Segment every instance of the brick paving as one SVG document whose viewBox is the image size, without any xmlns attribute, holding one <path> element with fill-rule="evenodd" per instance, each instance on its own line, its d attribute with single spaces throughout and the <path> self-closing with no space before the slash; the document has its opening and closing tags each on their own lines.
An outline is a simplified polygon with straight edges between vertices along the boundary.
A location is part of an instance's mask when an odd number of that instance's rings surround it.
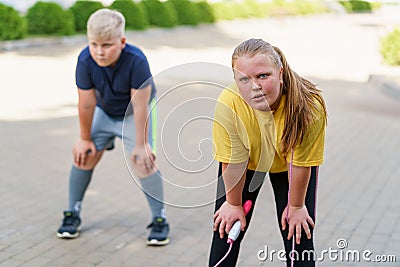
<svg viewBox="0 0 400 267">
<path fill-rule="evenodd" d="M 147 247 L 145 242 L 150 215 L 143 194 L 128 173 L 120 141 L 114 151 L 107 153 L 97 169 L 84 201 L 82 214 L 83 226 L 80 239 L 72 240 L 59 240 L 55 234 L 67 203 L 68 174 L 71 161 L 71 148 L 78 134 L 78 124 L 74 107 L 73 80 L 73 65 L 77 51 L 84 43 L 78 42 L 58 47 L 30 48 L 0 54 L 0 60 L 9 63 L 10 69 L 2 64 L 1 72 L 6 73 L 0 82 L 3 97 L 0 125 L 1 145 L 0 149 L 1 157 L 0 199 L 2 216 L 0 222 L 0 266 L 78 266 L 82 267 L 91 266 L 206 266 L 211 238 L 213 204 L 207 204 L 215 196 L 215 163 L 198 175 L 179 171 L 179 150 L 169 149 L 170 155 L 159 154 L 160 168 L 167 179 L 166 190 L 167 212 L 171 226 L 171 245 L 159 248 Z M 381 90 L 379 83 L 368 83 L 368 75 L 375 74 L 387 76 L 399 75 L 399 69 L 382 65 L 375 49 L 377 39 L 386 25 L 382 17 L 371 14 L 364 14 L 359 16 L 318 16 L 302 18 L 237 21 L 196 28 L 186 27 L 169 30 L 156 30 L 132 34 L 131 38 L 146 50 L 154 73 L 162 73 L 174 64 L 203 60 L 228 65 L 231 50 L 240 40 L 252 36 L 262 37 L 281 47 L 294 68 L 318 84 L 326 98 L 329 114 L 325 160 L 320 172 L 318 192 L 317 227 L 315 235 L 317 252 L 330 248 L 342 251 L 356 250 L 373 252 L 371 258 L 377 255 L 396 255 L 397 262 L 383 263 L 359 261 L 331 260 L 326 256 L 319 266 L 400 266 L 400 202 L 398 198 L 400 187 L 399 173 L 400 145 L 400 101 Z M 278 232 L 270 186 L 267 180 L 261 191 L 253 221 L 243 244 L 238 266 L 283 266 L 279 259 L 260 261 L 256 255 L 267 246 L 269 250 L 280 250 L 282 246 Z M 199 137 L 210 137 L 209 122 L 182 130 L 182 150 L 188 160 L 196 160 Z M 172 122 L 165 120 L 176 104 L 209 93 L 193 90 L 183 91 L 160 102 L 160 120 L 178 124 L 182 114 L 174 115 Z M 22 63 L 30 63 L 20 67 L 29 72 L 26 83 L 13 68 Z M 56 70 L 46 77 L 41 78 L 34 65 L 45 71 Z M 338 239 L 346 240 L 347 248 L 339 250 L 337 244 Z M 176 141 L 170 137 L 160 142 L 160 147 Z M 200 103 L 193 103 L 192 110 L 205 109 Z M 326 41 L 322 28 L 333 37 Z M 70 78 L 64 77 L 58 89 L 56 82 L 63 75 Z M 185 77 L 193 77 L 193 73 L 187 72 Z M 165 93 L 161 85 L 159 95 Z M 178 205 L 199 207 L 184 208 Z M 338 47 L 342 41 L 347 46 Z M 347 39 L 351 33 L 354 39 Z"/>
</svg>

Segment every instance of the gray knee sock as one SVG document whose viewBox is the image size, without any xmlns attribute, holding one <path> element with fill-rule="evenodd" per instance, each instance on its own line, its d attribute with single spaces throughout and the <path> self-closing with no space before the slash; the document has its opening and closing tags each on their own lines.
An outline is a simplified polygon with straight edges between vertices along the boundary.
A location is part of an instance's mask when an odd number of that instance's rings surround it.
<svg viewBox="0 0 400 267">
<path fill-rule="evenodd" d="M 143 190 L 145 194 L 149 205 L 151 209 L 153 218 L 157 217 L 161 217 L 166 218 L 164 208 L 163 186 L 161 177 L 159 172 L 157 172 L 153 174 L 140 180 L 142 187 Z"/>
<path fill-rule="evenodd" d="M 92 175 L 93 170 L 83 170 L 78 168 L 74 166 L 72 166 L 70 174 L 69 183 L 69 210 L 71 211 L 75 211 L 79 213 L 81 209 L 81 203 L 83 199 L 86 190 L 90 182 Z"/>
</svg>

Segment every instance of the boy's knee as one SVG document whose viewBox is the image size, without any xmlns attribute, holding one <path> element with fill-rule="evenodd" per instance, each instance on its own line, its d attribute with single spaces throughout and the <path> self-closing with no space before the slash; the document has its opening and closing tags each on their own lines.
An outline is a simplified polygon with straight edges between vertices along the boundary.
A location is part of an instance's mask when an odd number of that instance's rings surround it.
<svg viewBox="0 0 400 267">
<path fill-rule="evenodd" d="M 94 168 L 100 160 L 104 152 L 105 151 L 98 151 L 94 154 L 90 153 L 87 155 L 87 158 L 85 164 L 77 165 L 75 162 L 73 163 L 75 167 L 84 170 L 90 170 L 94 169 Z"/>
<path fill-rule="evenodd" d="M 142 179 L 146 178 L 154 174 L 158 170 L 154 169 L 156 168 L 146 169 L 141 166 L 136 165 L 132 164 L 133 170 L 137 178 Z"/>
</svg>

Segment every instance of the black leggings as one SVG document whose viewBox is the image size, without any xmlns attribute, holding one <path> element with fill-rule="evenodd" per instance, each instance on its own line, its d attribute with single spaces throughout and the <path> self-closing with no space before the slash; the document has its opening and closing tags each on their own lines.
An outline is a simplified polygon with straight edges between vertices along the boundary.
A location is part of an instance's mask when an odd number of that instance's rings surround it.
<svg viewBox="0 0 400 267">
<path fill-rule="evenodd" d="M 254 204 L 246 217 L 247 225 L 245 231 L 242 231 L 237 239 L 234 243 L 231 251 L 226 259 L 218 266 L 223 266 L 232 267 L 236 265 L 238 257 L 241 242 L 250 223 L 255 203 L 266 173 L 261 173 L 250 170 L 246 171 L 246 179 L 242 195 L 243 202 L 250 199 Z M 269 173 L 270 178 L 275 198 L 277 216 L 278 222 L 286 252 L 288 266 L 290 266 L 290 261 L 289 256 L 292 249 L 292 240 L 287 240 L 288 226 L 285 231 L 281 231 L 281 217 L 283 212 L 287 205 L 289 184 L 288 181 L 288 172 L 280 173 Z M 227 243 L 227 234 L 221 239 L 218 231 L 214 231 L 213 236 L 209 260 L 209 267 L 213 267 L 226 253 L 229 247 Z M 312 167 L 310 179 L 307 190 L 305 204 L 311 218 L 315 221 L 316 188 L 318 167 Z M 223 196 L 216 199 L 215 208 L 216 212 L 226 200 L 225 193 L 225 188 L 222 176 L 222 165 L 220 162 L 218 174 L 217 196 Z M 314 250 L 313 239 L 307 239 L 304 230 L 302 230 L 301 240 L 299 245 L 295 244 L 295 249 L 301 257 L 303 250 Z M 312 267 L 316 265 L 313 259 L 308 260 L 307 258 L 303 261 L 295 261 L 293 266 L 300 267 Z M 255 182 L 258 186 L 255 190 L 252 187 Z M 312 235 L 313 230 L 310 227 Z M 255 250 L 254 255 L 257 255 Z"/>
</svg>

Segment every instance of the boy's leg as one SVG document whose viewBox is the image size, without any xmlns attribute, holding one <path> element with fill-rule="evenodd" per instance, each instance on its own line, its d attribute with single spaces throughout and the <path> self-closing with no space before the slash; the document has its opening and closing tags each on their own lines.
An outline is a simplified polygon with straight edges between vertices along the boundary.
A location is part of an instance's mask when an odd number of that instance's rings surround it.
<svg viewBox="0 0 400 267">
<path fill-rule="evenodd" d="M 152 219 L 158 218 L 160 217 L 165 219 L 166 217 L 164 207 L 164 201 L 163 186 L 161 174 L 159 169 L 152 174 L 146 177 L 138 177 L 140 181 L 141 188 L 145 194 L 147 200 L 152 214 Z M 125 149 L 125 155 L 128 161 L 130 162 L 131 153 L 134 147 L 136 138 L 134 133 L 136 132 L 136 124 L 135 126 L 133 115 L 130 115 L 124 119 L 121 139 L 122 138 Z M 148 141 L 152 147 L 154 153 L 156 153 L 157 125 L 158 124 L 157 117 L 157 108 L 155 104 L 155 100 L 153 100 L 149 106 L 149 112 L 147 124 L 148 126 Z M 133 168 L 133 164 L 129 165 Z"/>
<path fill-rule="evenodd" d="M 89 184 L 90 183 L 94 168 L 100 160 L 103 154 L 103 151 L 99 151 L 94 155 L 89 155 L 86 164 L 81 169 L 73 164 L 71 168 L 69 180 L 69 206 L 68 210 L 75 212 L 79 214 L 81 210 L 81 205 L 84 195 Z"/>
<path fill-rule="evenodd" d="M 160 217 L 166 219 L 165 209 L 164 208 L 164 204 L 163 185 L 161 176 L 159 170 L 153 174 L 144 178 L 140 178 L 140 182 L 148 203 L 151 210 L 153 220 Z"/>
<path fill-rule="evenodd" d="M 75 212 L 79 214 L 81 209 L 81 205 L 84 195 L 89 184 L 91 180 L 93 169 L 85 170 L 79 168 L 74 165 L 71 168 L 69 180 L 69 206 L 68 210 Z"/>
<path fill-rule="evenodd" d="M 261 173 L 247 170 L 246 175 L 246 179 L 244 187 L 242 196 L 243 202 L 250 200 L 252 201 L 253 205 L 246 217 L 246 221 L 247 225 L 244 232 L 242 230 L 237 240 L 233 244 L 232 249 L 226 259 L 218 266 L 226 266 L 232 267 L 236 265 L 238 258 L 240 248 L 240 244 L 249 226 L 254 208 L 255 204 L 257 198 L 263 181 L 266 173 Z M 214 231 L 212 241 L 209 259 L 209 266 L 212 267 L 222 259 L 227 252 L 229 248 L 229 244 L 227 244 L 227 237 L 226 233 L 222 240 L 219 236 L 219 231 Z M 226 200 L 225 192 L 225 188 L 222 176 L 222 165 L 220 162 L 218 172 L 217 199 L 215 205 L 215 211 L 217 211 Z M 253 187 L 254 183 L 258 185 L 257 188 Z"/>
<path fill-rule="evenodd" d="M 103 149 L 112 147 L 113 136 L 106 130 L 111 126 L 108 117 L 100 108 L 96 108 L 92 124 L 92 131 L 91 135 L 92 139 L 95 143 L 97 151 L 95 154 L 89 154 L 86 164 L 81 168 L 74 165 L 71 168 L 69 179 L 69 201 L 68 210 L 64 212 L 64 219 L 62 224 L 57 233 L 57 236 L 61 238 L 74 238 L 79 236 L 78 228 L 80 225 L 80 218 L 81 204 L 88 186 L 91 180 L 94 168 L 100 160 L 103 154 Z"/>
<path fill-rule="evenodd" d="M 71 169 L 69 181 L 69 211 L 80 212 L 81 210 L 81 203 L 92 176 L 94 168 L 100 160 L 104 152 L 104 149 L 112 149 L 114 137 L 113 130 L 113 124 L 112 120 L 104 111 L 97 107 L 95 109 L 92 123 L 91 138 L 95 144 L 97 152 L 95 154 L 89 153 L 85 166 L 79 167 L 73 165 Z"/>
<path fill-rule="evenodd" d="M 284 231 L 281 230 L 281 217 L 287 205 L 289 185 L 288 180 L 288 172 L 283 172 L 281 173 L 270 173 L 270 179 L 274 194 L 275 199 L 278 222 L 285 248 L 288 266 L 290 266 L 291 259 L 289 258 L 289 254 L 292 250 L 292 239 L 287 241 L 288 228 Z M 312 252 L 314 252 L 313 235 L 313 229 L 310 227 L 312 238 L 308 240 L 303 229 L 301 237 L 300 244 L 295 244 L 295 251 L 297 252 L 295 256 L 299 255 L 299 261 L 295 260 L 293 265 L 296 267 L 310 267 L 315 266 L 315 261 L 307 258 L 309 253 L 305 253 L 305 259 L 301 259 L 302 252 L 306 250 L 311 252 L 310 255 L 313 256 Z M 310 180 L 307 189 L 305 203 L 310 216 L 315 221 L 316 186 L 317 184 L 317 171 L 318 167 L 312 167 L 311 170 Z"/>
<path fill-rule="evenodd" d="M 152 174 L 146 177 L 139 177 L 139 180 L 152 214 L 152 223 L 147 227 L 152 229 L 148 241 L 148 245 L 166 245 L 169 241 L 168 236 L 169 230 L 169 226 L 166 220 L 167 219 L 164 207 L 164 203 L 163 184 L 161 174 L 159 169 Z M 130 162 L 130 154 L 132 151 L 135 144 L 135 138 L 134 134 L 126 134 L 136 132 L 133 116 L 132 115 L 125 118 L 122 132 L 124 145 L 126 150 L 125 155 Z M 149 107 L 150 113 L 148 117 L 148 140 L 153 149 L 153 153 L 155 153 L 157 132 L 157 111 L 154 99 Z"/>
</svg>

